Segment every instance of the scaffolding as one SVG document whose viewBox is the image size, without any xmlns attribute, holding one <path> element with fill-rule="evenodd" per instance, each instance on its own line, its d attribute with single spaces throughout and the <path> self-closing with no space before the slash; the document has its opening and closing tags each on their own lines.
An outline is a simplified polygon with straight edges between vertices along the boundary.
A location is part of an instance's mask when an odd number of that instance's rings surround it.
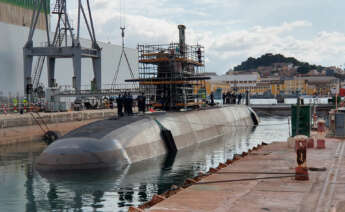
<svg viewBox="0 0 345 212">
<path fill-rule="evenodd" d="M 139 82 L 139 90 L 145 94 L 150 100 L 154 107 L 158 108 L 162 108 L 166 110 L 172 110 L 190 107 L 198 107 L 205 102 L 206 96 L 205 92 L 198 92 L 197 87 L 201 88 L 205 88 L 205 80 L 210 79 L 203 74 L 205 70 L 204 55 L 204 47 L 200 45 L 186 45 L 184 41 L 184 26 L 180 24 L 180 42 L 176 43 L 155 45 L 138 45 L 139 73 L 139 79 L 125 80 L 128 82 L 134 81 Z"/>
</svg>

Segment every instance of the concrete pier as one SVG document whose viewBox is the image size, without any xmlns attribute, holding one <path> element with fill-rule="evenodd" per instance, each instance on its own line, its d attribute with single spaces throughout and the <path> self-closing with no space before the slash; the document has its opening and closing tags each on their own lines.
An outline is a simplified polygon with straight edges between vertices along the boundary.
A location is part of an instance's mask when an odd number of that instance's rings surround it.
<svg viewBox="0 0 345 212">
<path fill-rule="evenodd" d="M 250 105 L 251 108 L 259 115 L 267 116 L 268 115 L 282 115 L 286 116 L 291 115 L 291 104 L 278 104 L 274 105 L 268 104 L 261 104 L 259 105 Z M 334 105 L 326 104 L 318 104 L 320 105 L 315 105 L 316 109 L 316 112 L 319 114 L 328 114 L 329 111 L 335 107 Z"/>
<path fill-rule="evenodd" d="M 309 170 L 309 181 L 296 181 L 294 176 L 275 179 L 263 179 L 232 182 L 225 182 L 205 184 L 195 184 L 185 189 L 177 189 L 177 194 L 171 196 L 165 199 L 164 194 L 155 198 L 159 203 L 146 210 L 155 212 L 162 211 L 225 211 L 240 212 L 244 211 L 248 212 L 255 211 L 275 211 L 280 212 L 284 211 L 313 212 L 330 212 L 345 211 L 345 140 L 327 139 L 326 144 L 326 149 L 308 149 L 307 154 L 307 164 L 309 168 L 326 168 L 326 171 L 313 171 Z M 283 176 L 288 174 L 262 174 L 261 172 L 273 173 L 295 173 L 296 161 L 296 154 L 294 149 L 288 147 L 287 142 L 270 144 L 250 153 L 246 156 L 225 167 L 220 169 L 215 173 L 201 179 L 198 183 L 204 183 L 218 181 L 225 181 L 250 178 L 259 178 Z M 253 174 L 233 173 L 236 172 L 260 172 L 259 174 Z M 141 209 L 130 208 L 130 211 L 141 211 Z"/>
</svg>

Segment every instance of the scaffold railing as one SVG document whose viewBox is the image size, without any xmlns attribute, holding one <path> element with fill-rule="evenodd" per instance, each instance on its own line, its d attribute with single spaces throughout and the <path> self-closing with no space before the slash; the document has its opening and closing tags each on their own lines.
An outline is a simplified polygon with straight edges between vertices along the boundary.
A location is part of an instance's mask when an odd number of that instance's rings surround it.
<svg viewBox="0 0 345 212">
<path fill-rule="evenodd" d="M 138 45 L 139 73 L 139 79 L 125 80 L 128 82 L 139 82 L 140 90 L 142 92 L 156 102 L 156 104 L 166 109 L 176 109 L 184 107 L 194 107 L 199 105 L 205 100 L 206 96 L 199 93 L 196 88 L 205 88 L 205 80 L 210 79 L 204 75 L 204 47 L 200 45 L 189 45 L 177 43 L 170 43 L 172 44 L 148 45 Z"/>
</svg>

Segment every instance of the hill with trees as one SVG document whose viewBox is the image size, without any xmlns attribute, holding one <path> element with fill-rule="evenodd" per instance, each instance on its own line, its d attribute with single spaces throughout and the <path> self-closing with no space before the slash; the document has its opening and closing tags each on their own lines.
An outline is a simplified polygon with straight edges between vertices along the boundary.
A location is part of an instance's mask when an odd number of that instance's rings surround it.
<svg viewBox="0 0 345 212">
<path fill-rule="evenodd" d="M 250 57 L 239 65 L 235 67 L 234 66 L 234 71 L 237 72 L 245 72 L 254 70 L 260 67 L 265 67 L 272 66 L 275 64 L 280 63 L 293 64 L 293 66 L 298 67 L 297 69 L 297 73 L 301 74 L 305 74 L 309 72 L 311 70 L 315 70 L 320 71 L 325 68 L 324 67 L 315 65 L 312 65 L 306 62 L 302 62 L 292 57 L 285 57 L 284 55 L 280 54 L 275 54 L 267 53 L 267 54 L 260 56 L 262 57 L 256 58 Z"/>
</svg>

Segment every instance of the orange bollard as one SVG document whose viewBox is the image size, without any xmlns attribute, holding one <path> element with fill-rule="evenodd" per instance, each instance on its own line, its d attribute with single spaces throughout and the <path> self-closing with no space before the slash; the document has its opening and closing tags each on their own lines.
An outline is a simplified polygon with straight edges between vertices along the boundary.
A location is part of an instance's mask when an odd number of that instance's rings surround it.
<svg viewBox="0 0 345 212">
<path fill-rule="evenodd" d="M 296 144 L 297 163 L 298 165 L 295 169 L 295 180 L 301 180 L 306 181 L 304 180 L 309 180 L 308 171 L 306 162 L 307 154 L 307 142 L 308 138 L 305 136 L 296 136 L 295 138 Z"/>
<path fill-rule="evenodd" d="M 318 133 L 324 133 L 326 131 L 326 127 L 325 122 L 324 120 L 319 120 L 317 123 L 317 129 Z"/>
<path fill-rule="evenodd" d="M 305 167 L 301 167 L 299 166 L 295 168 L 295 180 L 302 181 L 308 181 L 309 179 L 308 173 L 308 169 Z"/>
<path fill-rule="evenodd" d="M 307 137 L 305 136 L 295 136 L 295 151 L 297 151 L 299 147 L 300 143 L 302 143 L 300 144 L 307 147 Z"/>
<path fill-rule="evenodd" d="M 307 144 L 307 148 L 314 148 L 314 138 L 309 138 Z"/>
<path fill-rule="evenodd" d="M 313 117 L 313 127 L 311 128 L 316 129 L 317 129 L 317 116 L 314 112 Z"/>
<path fill-rule="evenodd" d="M 317 149 L 325 149 L 326 148 L 325 145 L 325 139 L 317 139 Z"/>
</svg>

